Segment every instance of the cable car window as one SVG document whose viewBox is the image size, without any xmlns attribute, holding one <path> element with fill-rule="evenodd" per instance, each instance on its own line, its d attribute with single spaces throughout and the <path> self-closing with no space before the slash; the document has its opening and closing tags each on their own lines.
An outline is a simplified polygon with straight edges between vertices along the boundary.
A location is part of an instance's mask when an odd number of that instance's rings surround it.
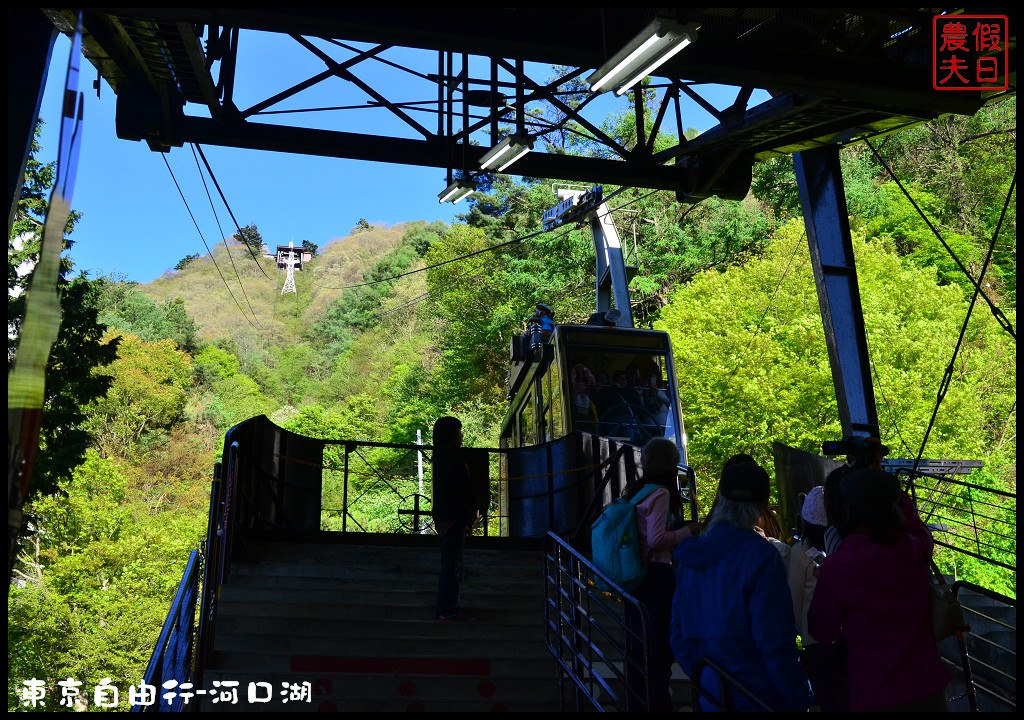
<svg viewBox="0 0 1024 720">
<path fill-rule="evenodd" d="M 551 411 L 552 401 L 550 373 L 546 373 L 539 379 L 540 395 L 540 407 L 538 436 L 542 442 L 546 442 L 552 439 Z"/>
<path fill-rule="evenodd" d="M 668 437 L 679 443 L 678 421 L 674 407 L 675 387 L 666 370 L 668 366 L 665 354 L 634 345 L 628 348 L 600 347 L 588 337 L 589 347 L 568 347 L 567 362 L 570 372 L 573 429 L 641 444 L 653 437 Z"/>
<path fill-rule="evenodd" d="M 536 428 L 534 418 L 534 404 L 535 400 L 533 390 L 527 394 L 519 411 L 519 447 L 528 446 L 537 444 Z"/>
<path fill-rule="evenodd" d="M 552 362 L 549 368 L 548 376 L 550 383 L 550 395 L 551 399 L 550 412 L 548 419 L 548 426 L 550 430 L 550 437 L 547 439 L 555 439 L 564 436 L 565 432 L 562 415 L 562 391 L 559 368 L 557 362 Z"/>
</svg>

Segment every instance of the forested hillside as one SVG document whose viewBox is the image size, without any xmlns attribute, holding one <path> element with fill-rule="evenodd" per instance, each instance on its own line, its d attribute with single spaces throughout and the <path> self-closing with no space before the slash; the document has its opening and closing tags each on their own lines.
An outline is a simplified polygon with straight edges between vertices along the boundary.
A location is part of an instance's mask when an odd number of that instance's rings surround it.
<svg viewBox="0 0 1024 720">
<path fill-rule="evenodd" d="M 139 285 L 114 278 L 68 281 L 64 292 L 86 316 L 65 351 L 89 358 L 92 373 L 52 398 L 52 408 L 81 408 L 45 435 L 25 547 L 9 597 L 9 710 L 22 680 L 77 678 L 91 686 L 107 676 L 123 688 L 140 678 L 190 549 L 197 547 L 205 527 L 211 469 L 227 428 L 261 413 L 288 429 L 323 437 L 410 443 L 442 413 L 463 418 L 467 445 L 495 447 L 506 403 L 507 348 L 538 301 L 553 306 L 558 322 L 583 322 L 594 307 L 593 248 L 589 230 L 569 227 L 537 235 L 541 213 L 556 202 L 550 182 L 498 176 L 470 199 L 466 214 L 452 226 L 412 222 L 392 227 L 361 225 L 325 247 L 296 276 L 296 294 L 281 294 L 284 274 L 269 257 L 254 261 L 239 238 L 229 238 L 209 256 L 189 257 L 152 284 Z M 713 491 L 723 460 L 745 451 L 770 468 L 773 440 L 813 452 L 841 433 L 791 160 L 783 157 L 757 164 L 751 193 L 743 200 L 679 204 L 672 193 L 625 189 L 611 201 L 615 223 L 640 268 L 631 285 L 637 325 L 667 330 L 672 336 L 690 453 L 704 499 Z M 874 141 L 878 156 L 862 143 L 843 150 L 843 166 L 883 440 L 900 457 L 916 457 L 971 301 L 972 286 L 882 163 L 886 163 L 973 275 L 980 275 L 1015 171 L 1015 99 L 1010 97 L 970 118 L 947 117 Z M 1015 341 L 979 299 L 963 337 L 949 387 L 923 456 L 984 460 L 977 482 L 1016 493 Z M 1015 328 L 1015 195 L 1011 199 L 982 286 Z M 1015 596 L 1015 576 L 972 563 L 973 579 Z M 604 129 L 626 147 L 636 140 L 629 111 Z M 397 518 L 383 502 L 374 529 L 397 529 Z M 69 366 L 57 347 L 49 369 L 55 377 Z M 561 151 L 594 152 L 580 142 Z M 9 268 L 33 248 L 9 255 Z M 272 247 L 286 239 L 263 238 Z"/>
</svg>

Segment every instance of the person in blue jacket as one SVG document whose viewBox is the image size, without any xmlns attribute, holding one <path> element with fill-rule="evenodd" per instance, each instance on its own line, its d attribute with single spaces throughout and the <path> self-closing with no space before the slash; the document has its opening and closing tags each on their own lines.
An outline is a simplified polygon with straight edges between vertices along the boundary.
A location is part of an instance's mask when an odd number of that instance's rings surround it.
<svg viewBox="0 0 1024 720">
<path fill-rule="evenodd" d="M 675 550 L 676 586 L 672 608 L 671 645 L 679 665 L 692 680 L 699 661 L 705 658 L 715 662 L 774 711 L 803 711 L 812 705 L 811 687 L 799 661 L 796 639 L 797 634 L 786 571 L 778 551 L 755 530 L 764 503 L 770 496 L 770 482 L 767 472 L 754 462 L 740 462 L 724 469 L 714 509 L 703 534 L 682 541 Z M 705 666 L 698 681 L 716 700 L 721 697 L 717 674 Z M 732 709 L 742 711 L 762 710 L 739 691 L 730 687 Z M 717 709 L 709 700 L 701 697 L 702 709 Z"/>
</svg>

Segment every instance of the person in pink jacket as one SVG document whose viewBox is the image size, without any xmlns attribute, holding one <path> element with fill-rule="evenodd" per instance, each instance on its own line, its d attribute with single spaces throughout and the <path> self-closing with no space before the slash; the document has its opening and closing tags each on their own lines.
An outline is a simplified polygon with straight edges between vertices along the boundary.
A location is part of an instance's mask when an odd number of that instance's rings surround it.
<svg viewBox="0 0 1024 720">
<path fill-rule="evenodd" d="M 698 523 L 683 524 L 683 505 L 677 481 L 677 471 L 681 455 L 674 442 L 666 438 L 653 438 L 645 444 L 641 452 L 642 477 L 625 489 L 624 497 L 630 498 L 645 485 L 654 484 L 661 486 L 636 505 L 636 515 L 642 556 L 648 563 L 644 580 L 633 595 L 647 607 L 649 617 L 648 680 L 650 691 L 650 712 L 666 712 L 671 710 L 670 681 L 673 656 L 669 639 L 671 608 L 675 585 L 675 578 L 672 566 L 672 551 L 681 541 L 697 533 Z"/>
<path fill-rule="evenodd" d="M 836 525 L 843 540 L 837 550 L 827 556 L 820 566 L 814 595 L 808 611 L 808 630 L 817 642 L 831 644 L 841 637 L 846 641 L 851 711 L 946 711 L 944 690 L 951 678 L 940 659 L 933 633 L 929 610 L 929 570 L 933 547 L 931 535 L 893 476 L 879 469 L 865 468 L 850 472 L 840 480 L 839 518 L 828 518 Z"/>
</svg>

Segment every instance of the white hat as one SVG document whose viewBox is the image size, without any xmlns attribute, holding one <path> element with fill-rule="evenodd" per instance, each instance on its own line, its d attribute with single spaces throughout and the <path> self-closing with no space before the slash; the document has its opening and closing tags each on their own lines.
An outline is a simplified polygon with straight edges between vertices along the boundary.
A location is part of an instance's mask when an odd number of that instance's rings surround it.
<svg viewBox="0 0 1024 720">
<path fill-rule="evenodd" d="M 812 488 L 807 494 L 804 500 L 801 510 L 801 516 L 805 522 L 824 527 L 829 525 L 824 504 L 824 490 L 823 486 L 819 485 Z"/>
</svg>

